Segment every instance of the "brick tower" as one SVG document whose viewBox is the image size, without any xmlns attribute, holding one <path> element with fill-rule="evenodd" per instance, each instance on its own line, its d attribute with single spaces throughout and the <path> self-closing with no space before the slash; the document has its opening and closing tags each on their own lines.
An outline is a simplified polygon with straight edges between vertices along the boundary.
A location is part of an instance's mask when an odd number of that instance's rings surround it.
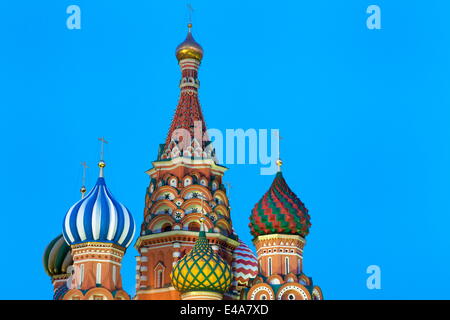
<svg viewBox="0 0 450 320">
<path fill-rule="evenodd" d="M 244 298 L 250 300 L 322 300 L 323 298 L 320 287 L 314 285 L 312 279 L 303 273 L 303 250 L 305 243 L 305 239 L 308 234 L 311 225 L 308 210 L 300 199 L 291 191 L 284 178 L 281 171 L 281 160 L 278 160 L 279 170 L 270 188 L 252 210 L 249 226 L 254 237 L 253 241 L 257 251 L 259 270 L 258 276 L 250 281 L 250 289 L 244 289 Z"/>
<path fill-rule="evenodd" d="M 144 220 L 141 227 L 141 232 L 135 246 L 139 253 L 137 257 L 136 299 L 181 299 L 180 293 L 172 286 L 170 275 L 174 264 L 192 249 L 198 237 L 201 218 L 205 226 L 205 234 L 215 253 L 219 254 L 231 267 L 234 249 L 240 245 L 233 230 L 227 194 L 222 178 L 227 168 L 216 163 L 213 146 L 207 135 L 205 123 L 198 99 L 198 91 L 200 83 L 198 79 L 198 71 L 203 55 L 203 48 L 194 40 L 189 23 L 187 38 L 176 48 L 176 56 L 181 69 L 180 98 L 165 143 L 160 146 L 157 158 L 151 169 L 147 171 L 150 180 L 145 199 Z"/>
</svg>

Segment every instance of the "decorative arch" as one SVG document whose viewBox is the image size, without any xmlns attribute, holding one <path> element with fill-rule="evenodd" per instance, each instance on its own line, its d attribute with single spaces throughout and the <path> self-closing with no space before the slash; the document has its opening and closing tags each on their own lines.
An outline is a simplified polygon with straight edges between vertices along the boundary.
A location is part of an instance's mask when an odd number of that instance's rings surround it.
<svg viewBox="0 0 450 320">
<path fill-rule="evenodd" d="M 213 197 L 214 195 L 214 201 L 216 198 L 220 200 L 219 203 L 220 204 L 224 204 L 227 208 L 229 205 L 228 199 L 226 195 L 226 194 L 222 189 L 221 191 L 220 189 L 215 191 Z"/>
<path fill-rule="evenodd" d="M 266 281 L 267 283 L 277 285 L 286 283 L 285 282 L 284 280 L 280 275 L 276 274 L 272 274 L 274 275 L 269 276 Z"/>
<path fill-rule="evenodd" d="M 200 213 L 190 213 L 192 214 L 185 215 L 183 219 L 182 218 L 181 223 L 183 226 L 183 230 L 188 230 L 189 224 L 193 222 L 201 223 L 200 222 L 200 220 L 203 216 L 204 220 L 203 221 L 205 225 L 208 230 L 213 228 L 214 227 L 211 221 L 206 217 Z"/>
<path fill-rule="evenodd" d="M 82 290 L 76 289 L 71 289 L 64 295 L 63 300 L 74 300 L 74 298 L 76 298 L 75 300 L 84 300 L 85 296 L 84 295 L 81 291 Z"/>
<path fill-rule="evenodd" d="M 220 184 L 217 178 L 211 181 L 211 188 L 213 192 L 214 190 L 214 192 L 219 188 Z"/>
<path fill-rule="evenodd" d="M 200 176 L 201 176 L 199 172 L 195 171 L 193 171 L 189 174 L 191 175 L 193 179 L 198 180 L 199 180 Z"/>
<path fill-rule="evenodd" d="M 214 209 L 215 212 L 222 215 L 223 216 L 227 218 L 229 218 L 229 212 L 228 208 L 223 205 L 224 204 L 221 204 L 217 205 Z"/>
<path fill-rule="evenodd" d="M 305 276 L 307 275 L 302 274 L 300 277 L 299 275 L 298 282 L 300 282 L 300 284 L 308 286 L 311 285 L 311 281 L 310 281 L 309 277 Z"/>
<path fill-rule="evenodd" d="M 197 198 L 192 198 L 188 200 L 187 200 L 181 205 L 181 209 L 183 209 L 184 210 L 186 214 L 198 213 L 202 213 L 202 208 L 204 213 L 210 213 L 212 210 L 208 203 L 207 202 Z"/>
<path fill-rule="evenodd" d="M 193 184 L 186 187 L 181 191 L 179 196 L 184 199 L 187 199 L 187 195 L 190 193 L 197 192 L 202 193 L 205 197 L 206 198 L 205 201 L 209 201 L 212 200 L 212 195 L 208 188 L 204 186 L 197 184 Z"/>
<path fill-rule="evenodd" d="M 176 176 L 172 175 L 170 175 L 170 176 L 166 178 L 166 184 L 169 186 L 176 188 L 178 185 L 178 178 Z"/>
<path fill-rule="evenodd" d="M 97 300 L 99 296 L 103 298 L 99 300 L 114 300 L 114 298 L 111 293 L 111 292 L 104 288 L 98 287 L 88 290 L 85 296 L 84 300 Z"/>
<path fill-rule="evenodd" d="M 189 176 L 191 175 L 187 175 L 183 177 L 182 181 L 182 185 L 185 187 L 186 187 L 193 184 L 193 177 Z"/>
<path fill-rule="evenodd" d="M 256 276 L 253 280 L 250 281 L 252 281 L 251 284 L 254 285 L 261 283 L 264 283 L 264 279 L 260 276 Z"/>
<path fill-rule="evenodd" d="M 168 209 L 169 211 L 168 215 L 169 214 L 171 214 L 177 207 L 172 201 L 168 200 L 160 200 L 151 207 L 151 213 L 156 214 L 159 212 L 164 212 L 164 210 Z"/>
<path fill-rule="evenodd" d="M 168 222 L 167 222 L 163 224 L 161 228 L 161 232 L 167 232 L 172 231 L 172 224 Z"/>
<path fill-rule="evenodd" d="M 120 290 L 116 291 L 116 293 L 114 297 L 117 300 L 130 300 L 130 296 L 123 290 Z"/>
<path fill-rule="evenodd" d="M 161 232 L 161 230 L 165 225 L 169 224 L 172 228 L 172 230 L 175 223 L 176 223 L 172 216 L 166 215 L 160 215 L 151 220 L 147 228 L 153 232 L 157 232 L 155 233 Z"/>
<path fill-rule="evenodd" d="M 219 219 L 215 222 L 215 227 L 219 228 L 219 232 L 224 235 L 227 236 L 229 236 L 232 232 L 232 228 L 229 222 L 223 218 Z M 223 232 L 224 231 L 226 232 Z"/>
<path fill-rule="evenodd" d="M 323 294 L 321 288 L 317 286 L 314 286 L 312 293 L 312 299 L 315 300 L 323 300 Z"/>
<path fill-rule="evenodd" d="M 198 183 L 203 186 L 208 187 L 209 183 L 209 179 L 202 175 L 199 180 Z"/>
<path fill-rule="evenodd" d="M 306 287 L 300 284 L 296 283 L 285 283 L 278 289 L 277 294 L 277 300 L 311 300 L 311 296 L 309 292 L 306 288 Z M 294 299 L 291 298 L 293 297 Z"/>
<path fill-rule="evenodd" d="M 157 201 L 155 200 L 161 196 L 159 195 L 165 194 L 163 193 L 168 193 L 172 194 L 172 199 L 179 197 L 178 196 L 178 192 L 174 187 L 167 185 L 166 185 L 159 188 L 152 194 L 151 199 L 153 201 Z"/>
<path fill-rule="evenodd" d="M 273 290 L 268 284 L 264 283 L 260 283 L 256 285 L 255 285 L 248 291 L 247 298 L 249 300 L 275 300 L 275 295 Z"/>
<path fill-rule="evenodd" d="M 298 282 L 298 279 L 296 275 L 291 272 L 292 273 L 287 274 L 285 277 L 285 282 L 288 283 Z"/>
<path fill-rule="evenodd" d="M 163 288 L 164 286 L 164 273 L 166 268 L 163 263 L 161 259 L 156 265 L 154 268 L 154 281 L 155 279 L 154 287 L 157 288 Z"/>
<path fill-rule="evenodd" d="M 189 223 L 187 229 L 188 227 L 188 231 L 199 232 L 201 229 L 201 224 L 195 221 L 193 221 Z"/>
</svg>

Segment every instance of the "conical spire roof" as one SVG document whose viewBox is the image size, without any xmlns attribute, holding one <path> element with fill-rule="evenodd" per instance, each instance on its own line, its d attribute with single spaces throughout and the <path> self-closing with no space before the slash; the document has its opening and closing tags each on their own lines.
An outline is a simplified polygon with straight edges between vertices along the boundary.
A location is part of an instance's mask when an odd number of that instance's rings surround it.
<svg viewBox="0 0 450 320">
<path fill-rule="evenodd" d="M 182 72 L 182 77 L 180 83 L 180 96 L 164 145 L 158 156 L 159 160 L 173 159 L 179 156 L 198 158 L 214 158 L 214 152 L 211 143 L 207 134 L 207 129 L 203 114 L 200 105 L 198 95 L 198 89 L 200 85 L 198 78 L 198 70 L 203 51 L 200 45 L 194 40 L 189 26 L 188 34 L 185 41 L 180 44 L 176 49 L 176 53 Z"/>
</svg>

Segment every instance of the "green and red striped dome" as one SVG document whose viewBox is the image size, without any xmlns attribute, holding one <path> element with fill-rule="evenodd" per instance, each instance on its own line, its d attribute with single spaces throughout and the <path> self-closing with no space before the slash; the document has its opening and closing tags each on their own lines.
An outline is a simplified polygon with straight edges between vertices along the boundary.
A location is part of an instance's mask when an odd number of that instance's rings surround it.
<svg viewBox="0 0 450 320">
<path fill-rule="evenodd" d="M 270 188 L 252 210 L 249 226 L 254 237 L 262 235 L 275 234 L 295 234 L 304 237 L 308 235 L 311 224 L 308 210 L 303 203 L 291 190 L 284 179 L 280 170 L 277 174 Z"/>
</svg>

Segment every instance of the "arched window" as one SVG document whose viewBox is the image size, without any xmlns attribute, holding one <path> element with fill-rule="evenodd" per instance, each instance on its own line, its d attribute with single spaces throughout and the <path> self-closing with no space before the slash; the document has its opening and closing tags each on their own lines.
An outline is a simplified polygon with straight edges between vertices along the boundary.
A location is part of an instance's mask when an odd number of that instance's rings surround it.
<svg viewBox="0 0 450 320">
<path fill-rule="evenodd" d="M 270 256 L 268 259 L 268 276 L 272 275 L 272 259 Z"/>
<path fill-rule="evenodd" d="M 164 224 L 161 228 L 162 233 L 163 232 L 167 232 L 172 230 L 172 227 L 170 223 L 168 223 Z"/>
<path fill-rule="evenodd" d="M 289 265 L 290 261 L 289 257 L 285 257 L 285 274 L 289 274 L 290 270 L 290 266 Z"/>
<path fill-rule="evenodd" d="M 200 227 L 199 223 L 195 222 L 193 222 L 189 224 L 188 229 L 190 231 L 196 231 L 196 232 L 200 231 Z"/>
</svg>

